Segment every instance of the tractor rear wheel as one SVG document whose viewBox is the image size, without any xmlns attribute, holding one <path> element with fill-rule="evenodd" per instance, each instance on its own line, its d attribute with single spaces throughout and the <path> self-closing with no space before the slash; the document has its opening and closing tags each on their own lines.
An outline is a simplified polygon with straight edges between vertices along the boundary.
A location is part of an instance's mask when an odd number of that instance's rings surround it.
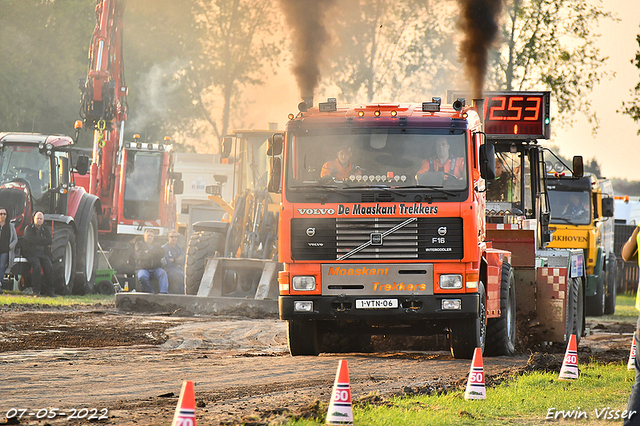
<svg viewBox="0 0 640 426">
<path fill-rule="evenodd" d="M 64 295 L 72 294 L 75 275 L 76 251 L 76 240 L 74 228 L 64 224 L 56 223 L 54 227 L 52 243 L 53 284 L 56 293 Z"/>
<path fill-rule="evenodd" d="M 79 271 L 76 275 L 72 293 L 82 295 L 94 292 L 96 274 L 98 259 L 97 253 L 98 241 L 98 227 L 97 214 L 94 208 L 91 208 L 87 222 L 82 224 L 82 229 L 79 230 L 77 251 L 78 255 L 77 261 Z"/>
<path fill-rule="evenodd" d="M 199 231 L 193 233 L 190 238 L 187 249 L 186 258 L 186 294 L 191 295 L 197 295 L 208 258 L 216 256 L 216 252 L 220 254 L 223 252 L 224 248 L 226 233 L 222 232 L 208 231 Z"/>
</svg>

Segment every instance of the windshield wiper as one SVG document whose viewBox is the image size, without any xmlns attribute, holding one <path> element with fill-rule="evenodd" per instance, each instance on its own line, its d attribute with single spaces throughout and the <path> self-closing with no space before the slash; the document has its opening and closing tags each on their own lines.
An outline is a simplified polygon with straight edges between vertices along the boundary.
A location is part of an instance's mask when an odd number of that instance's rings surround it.
<svg viewBox="0 0 640 426">
<path fill-rule="evenodd" d="M 398 188 L 407 189 L 423 189 L 434 190 L 449 196 L 454 196 L 457 194 L 456 193 L 449 190 L 445 190 L 440 186 L 415 185 L 414 185 L 409 185 L 411 186 L 392 187 L 395 189 L 400 189 Z"/>
<path fill-rule="evenodd" d="M 370 189 L 373 190 L 380 190 L 388 192 L 402 197 L 406 197 L 406 194 L 403 193 L 396 190 L 400 187 L 390 187 L 386 185 L 348 185 L 344 184 L 346 185 L 340 190 Z"/>
<path fill-rule="evenodd" d="M 337 189 L 337 185 L 315 184 L 308 184 L 306 185 L 292 185 L 288 186 L 288 189 L 298 190 L 299 189 L 322 189 L 333 190 Z"/>
</svg>

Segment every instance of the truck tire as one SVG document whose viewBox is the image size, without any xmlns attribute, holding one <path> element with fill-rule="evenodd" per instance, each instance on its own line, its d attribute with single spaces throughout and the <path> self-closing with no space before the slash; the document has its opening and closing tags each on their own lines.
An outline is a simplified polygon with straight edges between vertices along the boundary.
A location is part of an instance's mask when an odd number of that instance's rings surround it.
<svg viewBox="0 0 640 426">
<path fill-rule="evenodd" d="M 224 249 L 225 238 L 226 234 L 221 232 L 209 231 L 199 231 L 192 234 L 189 240 L 186 256 L 186 294 L 191 295 L 197 295 L 206 265 L 207 258 L 216 256 L 216 252 L 221 253 Z"/>
<path fill-rule="evenodd" d="M 596 286 L 596 293 L 592 296 L 586 296 L 586 314 L 589 316 L 600 316 L 604 315 L 605 303 L 605 276 L 604 271 L 601 271 L 599 280 Z"/>
<path fill-rule="evenodd" d="M 74 229 L 68 225 L 57 223 L 54 226 L 52 242 L 53 283 L 56 294 L 67 295 L 72 293 L 75 276 L 76 264 L 76 238 Z"/>
<path fill-rule="evenodd" d="M 470 320 L 462 321 L 453 321 L 450 325 L 450 342 L 451 352 L 454 358 L 459 359 L 471 359 L 477 346 L 484 352 L 487 334 L 486 307 L 486 295 L 483 283 L 479 281 L 478 286 L 479 302 L 478 317 Z"/>
<path fill-rule="evenodd" d="M 568 282 L 567 297 L 567 310 L 565 320 L 566 339 L 564 345 L 568 344 L 571 334 L 576 334 L 576 343 L 579 343 L 584 331 L 585 309 L 584 298 L 584 286 L 582 283 L 582 279 L 569 278 Z"/>
<path fill-rule="evenodd" d="M 292 356 L 306 355 L 317 356 L 319 353 L 319 346 L 317 329 L 317 325 L 316 321 L 310 320 L 292 320 L 288 321 L 287 336 L 289 349 Z"/>
<path fill-rule="evenodd" d="M 616 275 L 617 267 L 617 263 L 615 255 L 611 252 L 607 258 L 606 279 L 605 304 L 604 311 L 604 315 L 613 315 L 615 312 L 616 301 L 617 295 L 617 279 Z"/>
<path fill-rule="evenodd" d="M 495 318 L 487 319 L 487 337 L 485 353 L 490 356 L 503 355 L 512 356 L 515 352 L 516 326 L 516 309 L 515 278 L 511 266 L 507 263 L 503 263 L 502 270 L 500 293 L 500 304 L 501 314 L 499 318 Z"/>
<path fill-rule="evenodd" d="M 92 205 L 85 221 L 82 222 L 78 234 L 77 255 L 77 265 L 79 273 L 77 273 L 74 282 L 73 293 L 81 295 L 93 293 L 95 289 L 95 279 L 98 261 L 97 251 L 98 243 L 98 225 L 97 214 Z"/>
</svg>

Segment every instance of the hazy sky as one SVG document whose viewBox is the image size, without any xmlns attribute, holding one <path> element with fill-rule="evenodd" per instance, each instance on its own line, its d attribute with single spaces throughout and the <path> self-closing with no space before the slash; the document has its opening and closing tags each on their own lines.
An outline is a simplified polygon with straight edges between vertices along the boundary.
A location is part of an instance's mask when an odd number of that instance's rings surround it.
<svg viewBox="0 0 640 426">
<path fill-rule="evenodd" d="M 630 91 L 640 80 L 640 70 L 630 63 L 639 47 L 635 36 L 640 33 L 640 0 L 603 0 L 604 9 L 612 12 L 621 20 L 617 22 L 606 22 L 597 30 L 602 34 L 599 43 L 603 55 L 609 56 L 608 68 L 616 72 L 615 77 L 603 79 L 590 96 L 592 107 L 600 119 L 600 127 L 596 136 L 592 135 L 591 126 L 583 116 L 579 115 L 572 128 L 561 129 L 557 126 L 552 126 L 553 135 L 551 142 L 560 148 L 560 153 L 566 157 L 581 155 L 587 160 L 595 157 L 602 166 L 603 175 L 610 178 L 615 177 L 633 180 L 640 180 L 640 137 L 636 133 L 640 126 L 628 116 L 615 112 L 621 107 L 621 103 L 630 99 Z M 288 66 L 284 65 L 280 69 L 277 76 L 267 81 L 264 86 L 252 91 L 252 98 L 261 100 L 251 105 L 246 111 L 248 127 L 266 129 L 268 122 L 277 122 L 280 130 L 284 128 L 287 113 L 297 113 L 297 105 L 300 100 L 299 92 L 294 77 L 289 73 Z M 314 99 L 315 104 L 325 99 Z M 553 115 L 554 106 L 552 98 L 551 110 Z M 402 101 L 420 101 L 413 99 L 407 99 Z"/>
<path fill-rule="evenodd" d="M 604 55 L 610 56 L 608 67 L 616 72 L 615 77 L 609 80 L 603 80 L 594 90 L 590 97 L 592 105 L 600 120 L 600 128 L 594 137 L 591 132 L 590 124 L 583 118 L 577 121 L 572 128 L 564 130 L 556 128 L 553 142 L 560 147 L 560 152 L 565 156 L 582 155 L 587 159 L 595 157 L 602 166 L 602 171 L 605 176 L 611 178 L 615 177 L 633 180 L 640 180 L 640 138 L 637 134 L 640 124 L 635 122 L 628 116 L 616 112 L 621 106 L 622 100 L 627 101 L 631 99 L 629 91 L 640 81 L 640 70 L 630 63 L 639 48 L 636 37 L 640 32 L 640 0 L 603 0 L 604 8 L 616 14 L 620 21 L 613 23 L 607 22 L 600 27 L 601 38 L 599 43 Z M 553 112 L 553 102 L 551 106 Z"/>
</svg>

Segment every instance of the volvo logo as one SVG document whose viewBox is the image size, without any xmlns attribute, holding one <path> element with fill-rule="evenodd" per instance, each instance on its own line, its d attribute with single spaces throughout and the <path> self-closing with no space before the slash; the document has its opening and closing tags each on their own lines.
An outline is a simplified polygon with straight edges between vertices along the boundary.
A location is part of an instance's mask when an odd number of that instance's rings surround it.
<svg viewBox="0 0 640 426">
<path fill-rule="evenodd" d="M 447 233 L 447 227 L 443 226 L 441 227 L 439 227 L 437 231 L 438 235 L 443 236 L 445 236 Z"/>
<path fill-rule="evenodd" d="M 315 235 L 316 231 L 316 229 L 312 227 L 308 228 L 307 227 L 306 232 L 307 236 L 312 237 Z"/>
<path fill-rule="evenodd" d="M 371 233 L 370 235 L 370 239 L 371 245 L 382 245 L 382 234 L 380 233 Z"/>
</svg>

